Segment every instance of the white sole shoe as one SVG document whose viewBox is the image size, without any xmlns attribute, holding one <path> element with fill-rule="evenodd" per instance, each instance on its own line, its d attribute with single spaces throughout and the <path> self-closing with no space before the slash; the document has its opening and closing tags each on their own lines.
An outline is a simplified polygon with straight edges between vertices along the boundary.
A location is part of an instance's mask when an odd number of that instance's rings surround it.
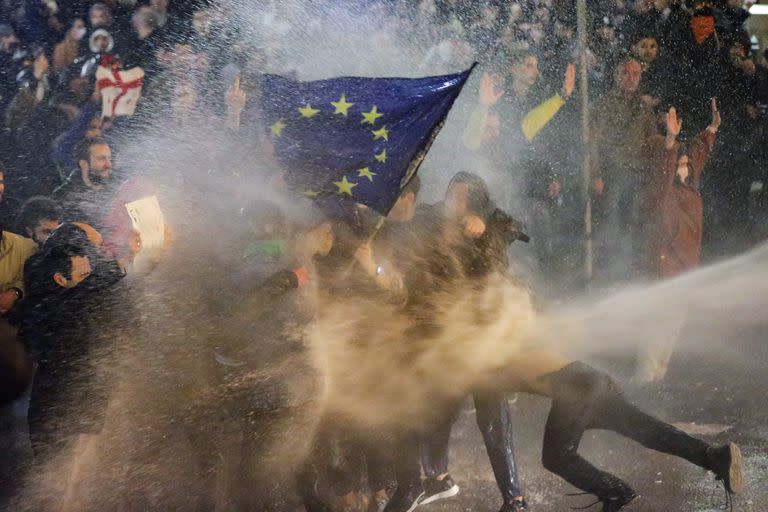
<svg viewBox="0 0 768 512">
<path fill-rule="evenodd" d="M 439 500 L 448 498 L 456 496 L 459 493 L 460 489 L 458 485 L 454 484 L 451 488 L 436 494 L 430 496 L 425 498 L 419 502 L 419 505 L 425 505 Z"/>
</svg>

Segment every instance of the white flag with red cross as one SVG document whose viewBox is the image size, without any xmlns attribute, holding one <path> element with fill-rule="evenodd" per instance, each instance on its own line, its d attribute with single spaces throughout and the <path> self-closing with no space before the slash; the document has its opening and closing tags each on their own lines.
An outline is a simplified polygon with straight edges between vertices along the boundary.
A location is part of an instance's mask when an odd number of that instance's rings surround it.
<svg viewBox="0 0 768 512">
<path fill-rule="evenodd" d="M 130 116 L 134 113 L 138 100 L 140 99 L 144 77 L 144 71 L 140 66 L 122 70 L 116 62 L 101 64 L 96 71 L 97 86 L 102 95 L 102 117 L 114 118 L 120 116 Z"/>
</svg>

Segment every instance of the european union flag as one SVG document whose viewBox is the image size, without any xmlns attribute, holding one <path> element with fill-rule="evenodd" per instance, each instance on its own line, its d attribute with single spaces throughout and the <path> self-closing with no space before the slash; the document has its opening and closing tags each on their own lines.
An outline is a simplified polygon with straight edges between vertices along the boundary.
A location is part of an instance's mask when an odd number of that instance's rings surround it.
<svg viewBox="0 0 768 512">
<path fill-rule="evenodd" d="M 316 81 L 302 82 L 275 75 L 267 75 L 262 84 L 262 108 L 266 121 L 267 129 L 285 173 L 285 180 L 289 187 L 309 197 L 355 202 L 367 205 L 385 216 L 397 199 L 401 189 L 414 175 L 471 72 L 471 68 L 464 72 L 450 75 L 412 79 L 347 77 Z"/>
</svg>

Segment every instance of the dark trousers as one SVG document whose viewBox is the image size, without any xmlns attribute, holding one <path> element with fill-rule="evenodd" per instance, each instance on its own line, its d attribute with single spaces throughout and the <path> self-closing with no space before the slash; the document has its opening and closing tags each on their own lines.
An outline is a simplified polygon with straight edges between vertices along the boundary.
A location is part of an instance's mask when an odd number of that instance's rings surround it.
<svg viewBox="0 0 768 512">
<path fill-rule="evenodd" d="M 483 437 L 486 449 L 497 484 L 505 502 L 509 502 L 522 495 L 514 455 L 511 416 L 506 396 L 494 393 L 475 393 L 473 397 L 476 411 L 476 420 Z M 426 478 L 433 478 L 448 472 L 448 448 L 451 429 L 460 409 L 456 408 L 450 417 L 422 439 L 421 446 L 422 464 Z"/>
<path fill-rule="evenodd" d="M 578 448 L 584 432 L 589 429 L 601 429 L 614 431 L 639 443 L 648 448 L 680 457 L 708 470 L 708 446 L 705 442 L 692 437 L 678 429 L 643 412 L 626 400 L 611 377 L 580 362 L 576 362 L 544 377 L 550 384 L 553 403 L 545 428 L 542 459 L 544 467 L 578 488 L 602 498 L 614 496 L 618 492 L 629 489 L 627 485 L 616 477 L 595 467 L 578 454 Z"/>
</svg>

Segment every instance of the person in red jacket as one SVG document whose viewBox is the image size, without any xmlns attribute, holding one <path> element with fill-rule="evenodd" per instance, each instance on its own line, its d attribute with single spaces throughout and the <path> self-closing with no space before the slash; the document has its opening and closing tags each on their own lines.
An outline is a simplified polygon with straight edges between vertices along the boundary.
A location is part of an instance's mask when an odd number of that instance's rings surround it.
<svg viewBox="0 0 768 512">
<path fill-rule="evenodd" d="M 701 250 L 703 220 L 702 199 L 699 190 L 699 180 L 710 154 L 720 122 L 720 117 L 714 97 L 712 103 L 712 120 L 710 125 L 687 144 L 676 141 L 682 127 L 682 119 L 678 117 L 673 106 L 666 117 L 667 132 L 663 148 L 650 176 L 647 197 L 649 211 L 653 213 L 650 227 L 650 270 L 652 275 L 662 278 L 673 277 L 698 266 Z"/>
<path fill-rule="evenodd" d="M 697 267 L 700 260 L 703 224 L 703 205 L 699 187 L 700 177 L 710 155 L 721 120 L 714 97 L 711 104 L 712 120 L 708 127 L 687 144 L 676 141 L 683 125 L 673 106 L 666 115 L 666 137 L 659 144 L 657 160 L 648 177 L 645 199 L 648 222 L 648 274 L 653 278 L 670 278 Z M 662 380 L 666 374 L 676 341 L 685 321 L 685 315 L 674 314 L 670 317 L 666 331 L 670 335 L 648 345 L 638 359 L 638 366 L 634 381 L 641 384 Z"/>
</svg>

